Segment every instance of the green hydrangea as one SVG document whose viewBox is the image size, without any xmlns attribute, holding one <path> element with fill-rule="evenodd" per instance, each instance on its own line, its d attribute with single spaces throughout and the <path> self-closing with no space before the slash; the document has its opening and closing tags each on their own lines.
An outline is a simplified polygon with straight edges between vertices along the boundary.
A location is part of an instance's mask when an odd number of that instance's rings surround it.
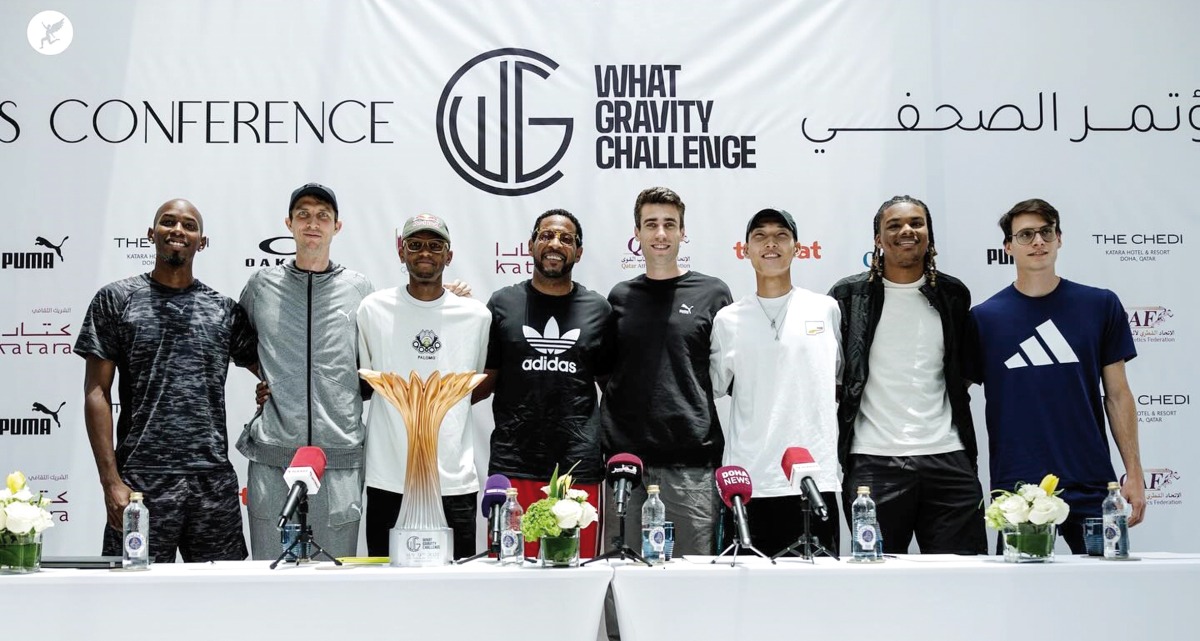
<svg viewBox="0 0 1200 641">
<path fill-rule="evenodd" d="M 536 541 L 545 536 L 559 536 L 562 530 L 557 523 L 557 519 L 551 510 L 556 500 L 552 499 L 542 499 L 532 504 L 522 517 L 521 529 L 526 541 Z"/>
</svg>

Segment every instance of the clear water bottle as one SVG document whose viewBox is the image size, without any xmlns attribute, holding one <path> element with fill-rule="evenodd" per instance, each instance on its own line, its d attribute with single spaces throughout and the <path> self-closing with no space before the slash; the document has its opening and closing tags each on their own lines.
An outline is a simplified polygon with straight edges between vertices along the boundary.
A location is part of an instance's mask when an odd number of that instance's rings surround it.
<svg viewBox="0 0 1200 641">
<path fill-rule="evenodd" d="M 149 568 L 149 520 L 150 516 L 149 511 L 143 502 L 143 494 L 139 492 L 132 492 L 130 496 L 130 502 L 125 509 L 123 515 L 123 547 L 122 568 L 129 570 L 144 570 Z"/>
<path fill-rule="evenodd" d="M 1129 555 L 1128 525 L 1124 499 L 1120 494 L 1120 485 L 1116 482 L 1110 482 L 1107 487 L 1108 495 L 1102 504 L 1103 520 L 1104 558 L 1111 559 L 1127 559 Z"/>
<path fill-rule="evenodd" d="M 660 489 L 658 485 L 649 485 L 647 489 L 648 496 L 642 508 L 642 556 L 653 565 L 659 565 L 665 563 L 664 547 L 666 542 L 665 529 L 666 516 L 665 506 L 660 497 Z"/>
<path fill-rule="evenodd" d="M 870 489 L 866 486 L 858 486 L 857 491 L 857 497 L 851 506 L 852 516 L 851 549 L 853 562 L 879 562 L 883 560 L 881 538 L 876 513 L 876 506 L 870 495 Z"/>
<path fill-rule="evenodd" d="M 506 492 L 506 500 L 501 509 L 500 515 L 501 523 L 499 561 L 501 565 L 521 565 L 524 561 L 524 539 L 521 529 L 521 522 L 524 511 L 517 500 L 518 490 L 510 487 Z"/>
</svg>

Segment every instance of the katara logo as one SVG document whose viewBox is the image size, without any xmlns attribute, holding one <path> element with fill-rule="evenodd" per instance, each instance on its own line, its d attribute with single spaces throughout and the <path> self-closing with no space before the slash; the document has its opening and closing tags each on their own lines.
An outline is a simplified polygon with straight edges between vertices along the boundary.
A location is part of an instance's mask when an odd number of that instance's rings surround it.
<svg viewBox="0 0 1200 641">
<path fill-rule="evenodd" d="M 519 196 L 537 192 L 548 187 L 564 175 L 555 169 L 569 146 L 573 130 L 573 119 L 563 117 L 525 117 L 525 83 L 529 73 L 546 80 L 559 64 L 540 53 L 525 49 L 505 48 L 483 53 L 471 59 L 455 72 L 445 86 L 439 99 L 436 122 L 439 143 L 446 160 L 465 181 L 482 190 L 496 195 Z M 461 119 L 464 94 L 473 99 L 475 112 Z M 497 104 L 498 115 L 490 117 L 486 92 L 492 92 Z M 547 137 L 541 127 L 562 127 L 561 138 Z M 499 136 L 489 140 L 489 123 L 499 124 Z M 527 171 L 527 160 L 537 161 L 548 156 L 548 160 Z M 472 151 L 463 141 L 475 137 Z"/>
<path fill-rule="evenodd" d="M 71 23 L 62 13 L 55 11 L 43 11 L 32 18 L 27 27 L 27 39 L 31 47 L 36 51 L 44 55 L 55 55 L 63 52 L 68 48 L 73 38 L 73 28 Z"/>
</svg>

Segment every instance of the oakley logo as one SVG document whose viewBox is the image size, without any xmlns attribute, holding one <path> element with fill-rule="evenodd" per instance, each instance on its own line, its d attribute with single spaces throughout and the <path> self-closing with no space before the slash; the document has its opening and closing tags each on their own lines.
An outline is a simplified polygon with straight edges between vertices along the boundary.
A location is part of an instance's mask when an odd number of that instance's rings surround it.
<svg viewBox="0 0 1200 641">
<path fill-rule="evenodd" d="M 526 117 L 526 81 L 535 77 L 545 80 L 559 67 L 555 61 L 537 52 L 515 48 L 504 48 L 483 53 L 471 59 L 456 71 L 447 82 L 439 99 L 436 128 L 440 147 L 447 161 L 460 177 L 480 190 L 502 196 L 520 196 L 543 190 L 558 181 L 563 174 L 554 168 L 562 159 L 570 143 L 573 131 L 573 119 L 564 117 Z M 489 123 L 498 124 L 498 133 L 489 132 Z M 494 103 L 490 106 L 485 91 L 490 92 Z M 547 128 L 559 129 L 557 135 Z M 464 96 L 468 106 L 464 108 Z"/>
<path fill-rule="evenodd" d="M 1028 366 L 1040 366 L 1080 362 L 1077 356 L 1052 320 L 1048 320 L 1035 328 L 1035 335 L 1020 343 L 1018 352 L 1008 359 L 1004 364 L 1009 370 Z"/>
</svg>

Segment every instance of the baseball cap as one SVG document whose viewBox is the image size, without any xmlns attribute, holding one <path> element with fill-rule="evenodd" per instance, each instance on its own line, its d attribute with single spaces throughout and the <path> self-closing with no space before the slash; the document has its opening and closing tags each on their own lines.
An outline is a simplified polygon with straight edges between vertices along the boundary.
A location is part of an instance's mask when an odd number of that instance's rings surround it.
<svg viewBox="0 0 1200 641">
<path fill-rule="evenodd" d="M 410 218 L 404 223 L 401 233 L 401 238 L 406 238 L 415 233 L 422 231 L 429 231 L 441 237 L 449 243 L 450 237 L 448 227 L 443 220 L 435 216 L 428 214 L 420 214 Z"/>
<path fill-rule="evenodd" d="M 780 222 L 791 231 L 793 238 L 798 238 L 797 226 L 793 218 L 786 210 L 771 208 L 764 208 L 753 215 L 747 225 L 746 230 L 746 240 L 748 241 L 752 230 L 767 222 Z"/>
<path fill-rule="evenodd" d="M 313 196 L 321 200 L 328 202 L 332 207 L 335 213 L 339 212 L 336 197 L 332 189 L 318 183 L 308 183 L 292 191 L 288 209 L 289 213 L 294 208 L 297 201 L 304 196 Z"/>
</svg>

